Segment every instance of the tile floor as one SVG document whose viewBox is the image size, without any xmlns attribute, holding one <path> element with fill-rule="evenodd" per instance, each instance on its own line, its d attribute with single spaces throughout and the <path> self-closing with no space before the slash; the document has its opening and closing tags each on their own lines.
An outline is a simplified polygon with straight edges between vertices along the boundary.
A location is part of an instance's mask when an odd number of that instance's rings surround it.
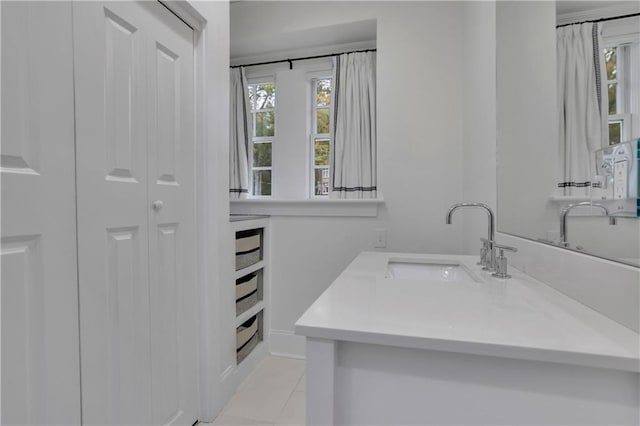
<svg viewBox="0 0 640 426">
<path fill-rule="evenodd" d="M 304 361 L 300 360 L 280 357 L 267 356 L 241 385 L 236 393 L 212 424 L 218 426 L 242 425 L 246 426 L 261 425 L 304 425 L 305 413 L 305 392 Z"/>
</svg>

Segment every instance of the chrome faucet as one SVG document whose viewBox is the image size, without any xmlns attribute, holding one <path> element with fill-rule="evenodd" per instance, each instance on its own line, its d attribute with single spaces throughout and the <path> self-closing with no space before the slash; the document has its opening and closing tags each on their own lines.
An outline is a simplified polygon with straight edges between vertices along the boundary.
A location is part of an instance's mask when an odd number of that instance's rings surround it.
<svg viewBox="0 0 640 426">
<path fill-rule="evenodd" d="M 487 238 L 486 240 L 482 240 L 484 244 L 481 253 L 481 263 L 483 266 L 483 270 L 495 271 L 496 267 L 496 256 L 493 244 L 495 240 L 494 236 L 495 232 L 494 221 L 494 213 L 487 205 L 480 203 L 458 203 L 450 207 L 446 216 L 446 224 L 452 224 L 452 213 L 459 208 L 482 208 L 487 212 L 488 218 L 488 227 Z"/>
<path fill-rule="evenodd" d="M 589 206 L 599 208 L 603 210 L 605 216 L 609 217 L 609 225 L 616 225 L 616 218 L 610 214 L 608 209 L 603 205 L 598 203 L 584 202 L 574 204 L 570 204 L 562 209 L 560 215 L 560 240 L 559 244 L 564 247 L 569 247 L 569 243 L 567 240 L 567 220 L 568 214 L 573 208 L 580 207 L 585 207 Z"/>
</svg>

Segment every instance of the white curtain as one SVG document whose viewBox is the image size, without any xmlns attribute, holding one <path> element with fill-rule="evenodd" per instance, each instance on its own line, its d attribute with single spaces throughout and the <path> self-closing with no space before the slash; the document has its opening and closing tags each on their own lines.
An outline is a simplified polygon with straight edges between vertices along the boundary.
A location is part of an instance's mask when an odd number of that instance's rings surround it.
<svg viewBox="0 0 640 426">
<path fill-rule="evenodd" d="M 559 119 L 559 152 L 560 164 L 558 188 L 561 195 L 589 195 L 591 183 L 590 171 L 592 160 L 590 155 L 591 151 L 608 145 L 608 126 L 607 122 L 608 108 L 606 81 L 606 72 L 602 42 L 602 36 L 596 23 L 583 23 L 557 28 L 558 101 Z"/>
<path fill-rule="evenodd" d="M 374 54 L 370 52 L 358 52 L 336 56 L 334 99 L 334 127 L 331 198 L 377 198 L 376 175 L 376 108 Z"/>
<path fill-rule="evenodd" d="M 229 170 L 230 174 L 230 198 L 246 198 L 248 194 L 249 182 L 249 154 L 251 145 L 252 129 L 251 113 L 249 101 L 247 83 L 244 68 L 231 68 L 230 113 L 230 166 Z"/>
</svg>

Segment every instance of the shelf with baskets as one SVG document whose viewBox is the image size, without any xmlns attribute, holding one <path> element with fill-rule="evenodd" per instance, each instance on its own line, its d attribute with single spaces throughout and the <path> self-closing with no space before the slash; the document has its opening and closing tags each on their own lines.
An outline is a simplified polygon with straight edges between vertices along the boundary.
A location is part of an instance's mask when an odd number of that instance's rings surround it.
<svg viewBox="0 0 640 426">
<path fill-rule="evenodd" d="M 235 292 L 236 360 L 238 365 L 246 359 L 265 339 L 265 286 L 267 279 L 266 232 L 266 220 L 252 220 L 232 223 L 235 234 Z"/>
</svg>

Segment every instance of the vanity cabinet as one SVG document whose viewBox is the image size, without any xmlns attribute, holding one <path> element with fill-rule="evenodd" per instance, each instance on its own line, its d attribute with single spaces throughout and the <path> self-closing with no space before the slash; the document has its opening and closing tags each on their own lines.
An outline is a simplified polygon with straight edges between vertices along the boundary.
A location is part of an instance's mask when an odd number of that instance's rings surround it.
<svg viewBox="0 0 640 426">
<path fill-rule="evenodd" d="M 296 334 L 306 336 L 306 425 L 401 425 L 405 424 L 436 425 L 633 425 L 640 425 L 640 362 L 638 334 L 514 268 L 508 280 L 494 277 L 479 265 L 475 256 L 370 252 L 360 254 L 296 322 Z M 478 281 L 451 281 L 449 277 L 417 276 L 400 278 L 389 275 L 389 265 L 394 263 L 419 264 L 458 264 Z"/>
<path fill-rule="evenodd" d="M 256 349 L 263 346 L 265 342 L 265 289 L 268 273 L 267 235 L 268 231 L 267 220 L 263 218 L 247 217 L 232 217 L 232 229 L 234 233 L 235 253 L 235 294 L 236 360 L 236 365 L 239 365 L 254 353 L 264 352 Z"/>
</svg>

